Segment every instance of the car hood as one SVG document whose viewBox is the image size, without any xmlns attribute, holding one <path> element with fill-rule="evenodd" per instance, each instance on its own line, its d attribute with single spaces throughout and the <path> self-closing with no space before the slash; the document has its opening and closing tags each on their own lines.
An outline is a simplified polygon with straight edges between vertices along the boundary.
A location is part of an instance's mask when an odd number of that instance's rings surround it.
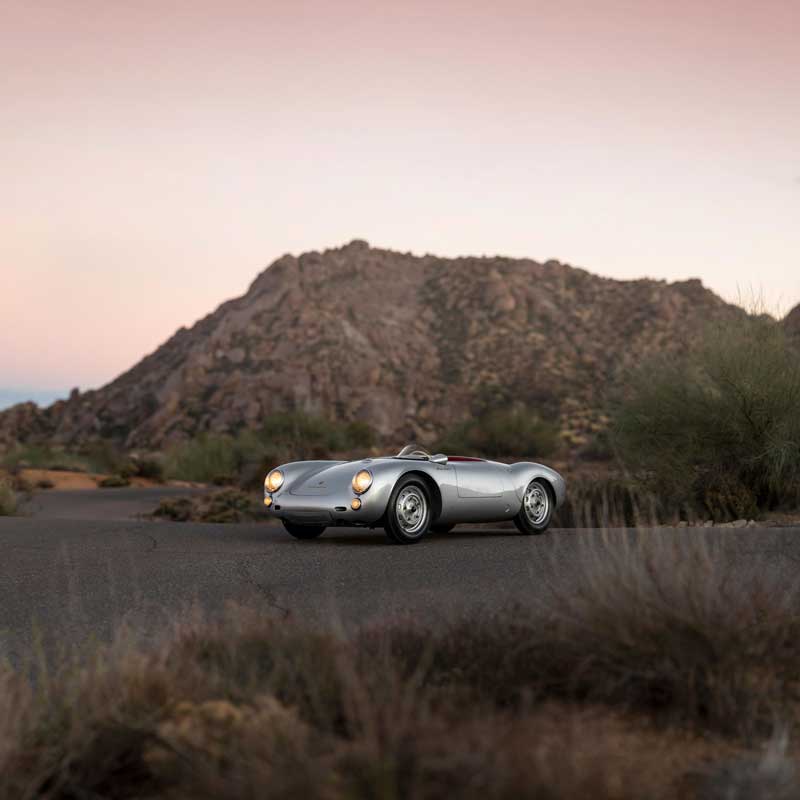
<svg viewBox="0 0 800 800">
<path fill-rule="evenodd" d="M 327 466 L 321 466 L 315 467 L 294 479 L 289 487 L 290 494 L 301 496 L 323 496 L 345 492 L 352 492 L 351 483 L 354 476 L 360 469 L 368 468 L 368 464 L 356 461 L 357 462 L 340 462 Z"/>
</svg>

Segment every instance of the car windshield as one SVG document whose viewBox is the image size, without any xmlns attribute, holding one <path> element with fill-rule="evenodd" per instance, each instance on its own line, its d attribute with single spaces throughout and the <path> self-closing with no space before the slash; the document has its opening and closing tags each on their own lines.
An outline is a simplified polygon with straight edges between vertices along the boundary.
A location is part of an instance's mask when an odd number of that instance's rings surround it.
<svg viewBox="0 0 800 800">
<path fill-rule="evenodd" d="M 408 444 L 398 453 L 396 457 L 401 458 L 430 460 L 430 454 L 423 448 L 415 444 Z"/>
</svg>

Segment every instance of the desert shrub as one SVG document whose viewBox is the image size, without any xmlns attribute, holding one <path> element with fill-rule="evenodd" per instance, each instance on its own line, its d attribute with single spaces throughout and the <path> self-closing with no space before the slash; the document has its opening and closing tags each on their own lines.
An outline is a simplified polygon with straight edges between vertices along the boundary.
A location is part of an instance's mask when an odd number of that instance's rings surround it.
<svg viewBox="0 0 800 800">
<path fill-rule="evenodd" d="M 129 477 L 135 474 L 135 469 L 129 458 L 112 442 L 105 440 L 94 440 L 84 445 L 80 450 L 80 455 L 88 465 L 90 471 L 96 473 Z"/>
<path fill-rule="evenodd" d="M 0 516 L 9 516 L 15 514 L 17 510 L 17 499 L 16 494 L 10 482 L 4 479 L 0 479 Z"/>
<path fill-rule="evenodd" d="M 236 489 L 226 489 L 213 493 L 207 497 L 202 497 L 199 504 L 198 517 L 201 521 L 215 523 L 222 523 L 239 522 L 253 519 L 259 509 L 252 496 Z"/>
<path fill-rule="evenodd" d="M 339 423 L 330 421 L 322 417 L 314 416 L 298 412 L 274 413 L 265 419 L 258 433 L 260 439 L 275 449 L 290 452 L 292 456 L 299 459 L 328 457 L 331 453 L 370 447 L 373 443 L 373 432 L 367 424 L 362 422 Z"/>
<path fill-rule="evenodd" d="M 165 461 L 165 471 L 168 476 L 192 481 L 210 483 L 233 482 L 241 464 L 241 457 L 235 438 L 226 435 L 204 434 L 171 448 L 167 453 Z"/>
<path fill-rule="evenodd" d="M 28 494 L 32 492 L 34 488 L 34 486 L 28 478 L 20 472 L 12 473 L 11 482 L 11 488 L 19 494 Z"/>
<path fill-rule="evenodd" d="M 162 498 L 158 506 L 153 513 L 154 517 L 180 522 L 191 521 L 194 508 L 192 498 L 188 497 L 179 497 L 177 498 Z"/>
<path fill-rule="evenodd" d="M 53 489 L 55 486 L 54 482 L 46 478 L 41 478 L 36 483 L 36 488 L 43 490 Z"/>
<path fill-rule="evenodd" d="M 153 513 L 155 517 L 181 522 L 192 521 L 215 523 L 234 523 L 257 519 L 260 507 L 251 495 L 233 488 L 226 488 L 212 493 L 190 497 L 164 498 Z"/>
<path fill-rule="evenodd" d="M 800 491 L 800 358 L 790 345 L 781 326 L 768 317 L 746 316 L 715 326 L 685 357 L 649 362 L 631 376 L 614 412 L 613 432 L 615 444 L 626 465 L 664 493 L 715 517 L 750 517 L 758 511 L 797 503 Z"/>
<path fill-rule="evenodd" d="M 435 448 L 445 453 L 458 454 L 476 453 L 490 457 L 543 457 L 553 453 L 558 443 L 558 431 L 555 425 L 542 419 L 533 412 L 518 409 L 510 410 L 494 409 L 477 418 L 461 422 L 449 431 Z"/>
<path fill-rule="evenodd" d="M 97 485 L 101 488 L 122 488 L 130 486 L 130 479 L 123 475 L 110 475 L 100 479 Z"/>
<path fill-rule="evenodd" d="M 102 440 L 93 440 L 78 448 L 71 450 L 44 444 L 21 445 L 6 453 L 2 461 L 3 466 L 9 469 L 16 470 L 25 468 L 61 471 L 91 472 L 103 474 L 124 474 L 133 475 L 135 471 L 129 459 L 113 443 Z"/>
<path fill-rule="evenodd" d="M 81 455 L 45 445 L 21 445 L 5 453 L 1 462 L 4 467 L 10 470 L 15 471 L 25 468 L 83 472 L 90 471 L 90 466 L 87 459 Z"/>
<path fill-rule="evenodd" d="M 220 485 L 237 484 L 246 488 L 255 488 L 260 485 L 269 469 L 280 463 L 309 458 L 330 458 L 332 454 L 345 451 L 350 453 L 368 448 L 373 440 L 372 430 L 363 423 L 334 423 L 319 417 L 294 412 L 269 415 L 258 430 L 244 430 L 236 436 L 205 434 L 171 448 L 166 455 L 164 471 L 168 477 Z"/>
<path fill-rule="evenodd" d="M 158 455 L 131 455 L 130 459 L 135 471 L 134 474 L 138 477 L 158 482 L 162 482 L 164 478 L 164 466 L 163 461 Z"/>
<path fill-rule="evenodd" d="M 566 501 L 555 513 L 553 526 L 565 528 L 608 528 L 650 526 L 658 524 L 674 523 L 681 519 L 693 518 L 692 512 L 670 498 L 642 485 L 635 480 L 617 476 L 569 479 Z"/>
</svg>

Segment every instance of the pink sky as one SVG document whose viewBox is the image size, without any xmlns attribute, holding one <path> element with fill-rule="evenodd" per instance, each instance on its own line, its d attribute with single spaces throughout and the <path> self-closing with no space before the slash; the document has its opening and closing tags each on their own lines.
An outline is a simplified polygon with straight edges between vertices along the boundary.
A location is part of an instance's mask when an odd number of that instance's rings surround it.
<svg viewBox="0 0 800 800">
<path fill-rule="evenodd" d="M 7 0 L 0 5 L 0 324 L 0 386 L 87 388 L 102 384 L 225 299 L 242 293 L 258 271 L 281 254 L 339 245 L 353 238 L 367 238 L 373 245 L 445 255 L 484 254 L 555 258 L 619 279 L 646 276 L 673 280 L 696 276 L 728 299 L 761 290 L 772 308 L 787 310 L 800 299 L 800 2 L 781 2 L 407 2 L 151 2 Z"/>
</svg>

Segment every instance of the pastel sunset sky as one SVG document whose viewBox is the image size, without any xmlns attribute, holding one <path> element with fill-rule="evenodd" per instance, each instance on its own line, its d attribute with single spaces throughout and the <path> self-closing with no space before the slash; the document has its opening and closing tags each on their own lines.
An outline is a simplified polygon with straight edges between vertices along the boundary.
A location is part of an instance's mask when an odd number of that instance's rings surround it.
<svg viewBox="0 0 800 800">
<path fill-rule="evenodd" d="M 107 382 L 174 333 L 245 289 L 259 271 L 281 254 L 337 246 L 355 237 L 402 251 L 554 258 L 616 278 L 651 277 L 673 280 L 697 277 L 728 299 L 761 291 L 772 309 L 786 311 L 800 301 L 800 6 L 797 0 L 586 2 L 344 1 L 279 2 L 138 0 L 1 0 L 0 9 L 0 388 L 91 388 Z"/>
</svg>

